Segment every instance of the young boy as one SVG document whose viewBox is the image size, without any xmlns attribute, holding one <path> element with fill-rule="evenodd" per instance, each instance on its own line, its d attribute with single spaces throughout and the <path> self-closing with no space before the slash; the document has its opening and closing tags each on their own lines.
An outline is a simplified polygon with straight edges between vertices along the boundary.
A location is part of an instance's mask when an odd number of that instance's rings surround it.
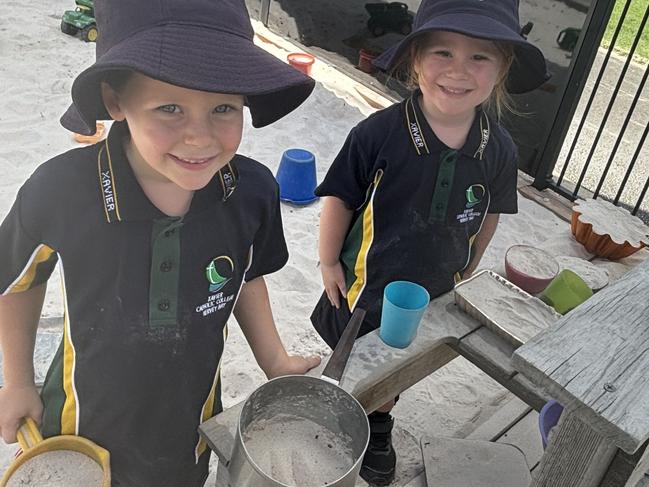
<svg viewBox="0 0 649 487">
<path fill-rule="evenodd" d="M 110 451 L 113 486 L 202 486 L 208 474 L 209 451 L 196 433 L 199 424 L 220 411 L 220 365 L 229 315 L 233 312 L 267 377 L 304 372 L 317 365 L 320 359 L 289 356 L 281 344 L 273 320 L 263 276 L 281 268 L 287 259 L 276 184 L 270 172 L 258 162 L 235 154 L 241 140 L 244 104 L 249 106 L 255 127 L 272 123 L 300 105 L 313 89 L 314 81 L 254 46 L 252 29 L 243 0 L 155 0 L 97 0 L 95 4 L 99 33 L 96 63 L 77 76 L 72 88 L 73 104 L 61 122 L 75 132 L 93 134 L 97 119 L 115 119 L 106 141 L 62 154 L 40 166 L 21 189 L 0 230 L 0 338 L 4 362 L 4 386 L 0 391 L 0 432 L 6 442 L 13 442 L 20 420 L 28 415 L 40 423 L 45 437 L 64 434 L 85 436 Z M 36 331 L 48 277 L 58 262 L 63 278 L 65 314 L 64 336 L 40 395 L 34 385 L 32 360 Z"/>
</svg>

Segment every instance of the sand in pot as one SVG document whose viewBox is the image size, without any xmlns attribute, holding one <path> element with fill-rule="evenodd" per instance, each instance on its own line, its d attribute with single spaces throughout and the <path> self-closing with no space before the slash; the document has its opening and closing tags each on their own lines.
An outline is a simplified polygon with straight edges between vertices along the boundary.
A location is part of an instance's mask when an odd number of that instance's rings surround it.
<svg viewBox="0 0 649 487">
<path fill-rule="evenodd" d="M 67 450 L 58 450 L 40 454 L 28 460 L 15 471 L 7 483 L 7 487 L 23 487 L 27 486 L 50 487 L 98 487 L 102 485 L 103 479 L 103 472 L 102 467 L 89 457 L 81 453 Z"/>
<path fill-rule="evenodd" d="M 352 451 L 350 447 L 351 439 L 339 436 L 313 421 L 290 414 L 279 414 L 272 418 L 255 420 L 249 425 L 243 435 L 243 442 L 251 458 L 268 476 L 281 483 L 292 486 L 325 486 L 340 478 L 349 471 L 354 462 Z"/>
<path fill-rule="evenodd" d="M 542 279 L 550 279 L 554 277 L 558 270 L 556 261 L 544 251 L 530 246 L 517 245 L 510 248 L 507 254 L 507 260 L 512 267 L 517 271 L 531 277 Z"/>
</svg>

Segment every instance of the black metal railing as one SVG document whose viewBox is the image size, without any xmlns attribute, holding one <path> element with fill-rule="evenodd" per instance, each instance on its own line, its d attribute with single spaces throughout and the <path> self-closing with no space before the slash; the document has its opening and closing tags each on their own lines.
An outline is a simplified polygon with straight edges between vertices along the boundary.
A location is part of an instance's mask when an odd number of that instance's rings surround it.
<svg viewBox="0 0 649 487">
<path fill-rule="evenodd" d="M 554 159 L 542 164 L 535 176 L 535 187 L 550 187 L 573 200 L 579 196 L 601 197 L 627 208 L 647 221 L 649 215 L 649 202 L 645 201 L 649 187 L 649 145 L 646 140 L 649 130 L 649 95 L 645 89 L 649 75 L 649 64 L 646 60 L 636 61 L 636 52 L 640 41 L 646 42 L 649 31 L 646 26 L 649 15 L 649 2 L 641 0 L 626 0 L 614 30 L 609 46 L 604 56 L 601 51 L 591 60 L 592 68 L 587 82 L 593 85 L 583 90 L 576 109 L 562 140 L 561 149 Z M 633 2 L 637 11 L 638 2 L 644 6 L 644 13 L 628 53 L 624 56 L 617 55 L 616 44 Z"/>
</svg>

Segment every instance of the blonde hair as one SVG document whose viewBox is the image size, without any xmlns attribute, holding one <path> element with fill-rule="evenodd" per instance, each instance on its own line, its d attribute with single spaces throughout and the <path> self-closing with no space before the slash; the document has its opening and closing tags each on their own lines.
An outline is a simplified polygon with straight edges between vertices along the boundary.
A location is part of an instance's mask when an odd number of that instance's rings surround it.
<svg viewBox="0 0 649 487">
<path fill-rule="evenodd" d="M 506 88 L 507 75 L 515 59 L 514 47 L 511 43 L 496 41 L 489 41 L 493 43 L 502 57 L 503 63 L 500 80 L 498 81 L 488 99 L 482 104 L 482 108 L 500 121 L 505 112 L 510 112 L 514 114 L 520 114 L 514 107 L 513 101 Z M 429 32 L 415 37 L 411 42 L 408 50 L 402 54 L 392 71 L 392 76 L 400 80 L 406 84 L 408 88 L 414 89 L 419 87 L 418 76 L 414 68 L 415 63 L 419 58 L 427 42 Z"/>
</svg>

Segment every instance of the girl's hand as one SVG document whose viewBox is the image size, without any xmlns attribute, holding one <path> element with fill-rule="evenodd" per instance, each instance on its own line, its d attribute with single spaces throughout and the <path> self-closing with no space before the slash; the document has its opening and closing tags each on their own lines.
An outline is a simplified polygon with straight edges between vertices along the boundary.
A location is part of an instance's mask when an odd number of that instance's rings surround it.
<svg viewBox="0 0 649 487">
<path fill-rule="evenodd" d="M 304 374 L 313 368 L 318 366 L 322 359 L 318 356 L 310 356 L 306 357 L 295 355 L 286 355 L 285 359 L 272 368 L 267 374 L 268 379 L 286 375 Z"/>
<path fill-rule="evenodd" d="M 36 386 L 32 385 L 4 385 L 0 390 L 0 434 L 6 443 L 16 443 L 16 432 L 23 417 L 30 417 L 40 424 L 43 410 L 43 405 Z"/>
<path fill-rule="evenodd" d="M 322 279 L 327 296 L 333 307 L 340 308 L 341 303 L 340 296 L 346 299 L 347 293 L 344 272 L 341 263 L 338 261 L 332 265 L 330 265 L 321 263 L 321 269 Z"/>
</svg>

